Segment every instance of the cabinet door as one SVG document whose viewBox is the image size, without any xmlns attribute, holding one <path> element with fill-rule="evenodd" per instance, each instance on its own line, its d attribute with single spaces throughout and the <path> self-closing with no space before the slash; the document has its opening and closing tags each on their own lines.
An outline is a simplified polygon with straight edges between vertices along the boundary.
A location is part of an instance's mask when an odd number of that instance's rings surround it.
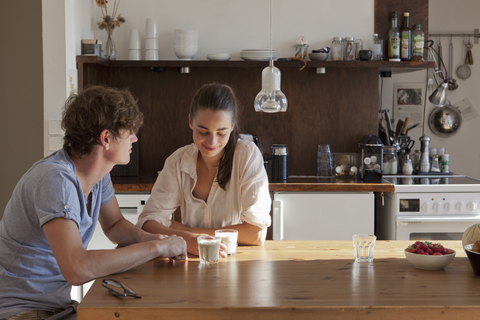
<svg viewBox="0 0 480 320">
<path fill-rule="evenodd" d="M 273 217 L 273 226 L 274 230 L 283 226 L 282 231 L 276 234 L 283 234 L 283 238 L 277 240 L 351 240 L 353 234 L 360 233 L 374 234 L 374 194 L 370 192 L 340 192 L 336 193 L 324 192 L 317 193 L 285 192 L 285 193 L 274 193 L 274 201 L 281 201 L 282 211 Z"/>
</svg>

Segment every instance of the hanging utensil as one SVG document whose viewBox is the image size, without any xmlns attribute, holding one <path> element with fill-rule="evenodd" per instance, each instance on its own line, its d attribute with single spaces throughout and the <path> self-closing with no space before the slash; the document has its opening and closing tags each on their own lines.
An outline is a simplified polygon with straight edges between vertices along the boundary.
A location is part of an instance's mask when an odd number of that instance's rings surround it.
<svg viewBox="0 0 480 320">
<path fill-rule="evenodd" d="M 469 66 L 468 65 L 469 60 L 468 57 L 468 51 L 465 57 L 465 60 L 464 64 L 458 67 L 456 71 L 457 75 L 457 77 L 461 79 L 461 80 L 465 80 L 469 78 L 471 74 L 471 70 Z M 462 53 L 462 57 L 463 55 L 463 47 L 467 48 L 468 45 L 464 36 L 463 40 Z"/>
<path fill-rule="evenodd" d="M 444 63 L 443 62 L 443 53 L 441 41 L 441 37 L 439 35 L 438 53 L 439 58 L 438 67 L 441 72 L 442 70 L 443 76 L 443 80 L 446 80 L 447 76 Z"/>
<path fill-rule="evenodd" d="M 453 66 L 453 37 L 451 37 L 449 48 L 449 58 L 448 83 L 448 90 L 452 91 L 457 89 L 458 88 L 458 84 L 457 84 L 455 79 L 453 79 L 452 64 Z"/>
<path fill-rule="evenodd" d="M 473 56 L 471 50 L 473 47 L 473 46 L 470 41 L 470 36 L 469 38 L 467 48 L 468 48 L 467 55 L 468 63 L 469 65 L 473 65 L 474 64 L 473 60 Z"/>
</svg>

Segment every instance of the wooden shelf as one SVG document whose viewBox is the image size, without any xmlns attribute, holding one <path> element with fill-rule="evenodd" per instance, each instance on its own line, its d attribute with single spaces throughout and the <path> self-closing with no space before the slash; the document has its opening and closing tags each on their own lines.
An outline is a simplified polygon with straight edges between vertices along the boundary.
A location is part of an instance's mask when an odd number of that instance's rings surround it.
<svg viewBox="0 0 480 320">
<path fill-rule="evenodd" d="M 119 68 L 124 67 L 140 68 L 144 67 L 155 68 L 169 67 L 212 68 L 263 68 L 268 66 L 268 61 L 245 61 L 241 60 L 219 61 L 197 60 L 184 61 L 180 60 L 160 60 L 156 61 L 142 60 L 137 61 L 123 60 L 115 60 L 113 61 L 94 56 L 77 56 L 77 63 L 98 63 L 106 66 Z M 434 68 L 434 62 L 424 61 L 426 62 L 406 61 L 397 62 L 383 61 L 307 61 L 306 68 L 375 68 L 382 72 L 402 73 L 416 71 L 429 68 Z M 275 66 L 279 68 L 300 68 L 304 65 L 302 61 L 275 61 Z"/>
</svg>

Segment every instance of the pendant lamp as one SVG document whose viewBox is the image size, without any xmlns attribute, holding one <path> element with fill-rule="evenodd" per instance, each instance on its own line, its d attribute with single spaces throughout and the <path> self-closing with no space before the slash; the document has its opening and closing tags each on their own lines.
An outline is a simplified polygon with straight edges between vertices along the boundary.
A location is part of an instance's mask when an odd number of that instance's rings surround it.
<svg viewBox="0 0 480 320">
<path fill-rule="evenodd" d="M 284 93 L 280 90 L 281 78 L 281 74 L 278 68 L 274 67 L 272 49 L 273 27 L 273 0 L 270 0 L 270 57 L 269 66 L 262 71 L 262 90 L 257 95 L 254 102 L 254 107 L 256 112 L 276 113 L 277 112 L 286 112 L 288 105 L 287 99 Z"/>
</svg>

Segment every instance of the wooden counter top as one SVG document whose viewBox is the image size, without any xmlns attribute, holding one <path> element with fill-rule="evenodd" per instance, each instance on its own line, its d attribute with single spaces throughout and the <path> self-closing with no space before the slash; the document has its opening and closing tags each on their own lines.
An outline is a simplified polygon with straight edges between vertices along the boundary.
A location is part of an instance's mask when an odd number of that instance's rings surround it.
<svg viewBox="0 0 480 320">
<path fill-rule="evenodd" d="M 108 276 L 132 287 L 143 299 L 117 298 L 108 294 L 106 289 L 101 286 L 101 279 L 95 282 L 78 308 L 78 320 L 89 319 L 273 319 L 447 319 L 472 319 L 480 310 L 480 277 L 475 276 L 459 241 L 442 241 L 443 246 L 457 250 L 456 258 L 444 270 L 428 271 L 417 269 L 406 260 L 403 249 L 414 241 L 377 241 L 373 263 L 354 263 L 352 241 L 267 241 L 263 247 L 238 247 L 236 256 L 221 259 L 218 264 L 211 267 L 200 265 L 197 256 L 185 261 L 170 262 L 165 259 L 156 259 L 124 273 Z"/>
<path fill-rule="evenodd" d="M 285 182 L 270 182 L 269 187 L 271 192 L 289 191 L 320 192 L 394 192 L 394 185 L 385 181 L 379 182 L 371 182 L 358 179 L 319 178 L 312 178 L 307 177 L 303 178 L 290 178 Z M 112 177 L 112 179 L 116 192 L 151 192 L 156 176 L 151 176 L 147 177 Z"/>
</svg>

